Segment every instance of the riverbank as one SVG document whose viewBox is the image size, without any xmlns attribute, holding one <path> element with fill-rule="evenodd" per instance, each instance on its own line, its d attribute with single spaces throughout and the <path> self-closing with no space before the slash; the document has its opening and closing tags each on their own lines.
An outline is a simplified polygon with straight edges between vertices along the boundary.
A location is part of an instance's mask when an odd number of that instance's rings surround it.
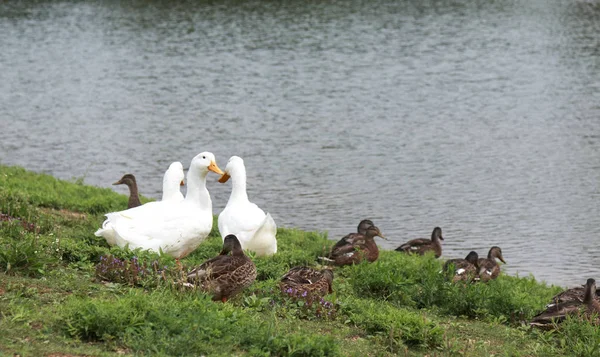
<svg viewBox="0 0 600 357">
<path fill-rule="evenodd" d="M 588 324 L 570 321 L 554 334 L 532 330 L 523 323 L 539 311 L 560 288 L 540 283 L 532 277 L 501 276 L 488 284 L 461 285 L 448 283 L 440 272 L 442 263 L 431 256 L 421 257 L 408 256 L 392 251 L 382 251 L 378 262 L 335 269 L 334 292 L 321 303 L 308 306 L 304 301 L 282 296 L 277 289 L 278 279 L 292 266 L 304 264 L 311 265 L 334 243 L 324 233 L 278 229 L 279 252 L 271 258 L 253 258 L 258 270 L 258 280 L 242 294 L 224 304 L 213 302 L 202 293 L 181 290 L 173 287 L 181 272 L 217 254 L 222 243 L 215 226 L 206 242 L 178 265 L 171 258 L 145 252 L 127 252 L 110 246 L 92 234 L 102 224 L 104 212 L 125 209 L 128 198 L 109 189 L 88 186 L 79 181 L 69 182 L 15 167 L 0 166 L 0 212 L 10 217 L 0 222 L 0 355 L 41 356 L 199 355 L 216 356 L 465 356 L 560 356 L 569 355 L 594 356 L 600 345 L 600 333 Z M 107 256 L 128 262 L 123 267 L 104 263 Z"/>
</svg>

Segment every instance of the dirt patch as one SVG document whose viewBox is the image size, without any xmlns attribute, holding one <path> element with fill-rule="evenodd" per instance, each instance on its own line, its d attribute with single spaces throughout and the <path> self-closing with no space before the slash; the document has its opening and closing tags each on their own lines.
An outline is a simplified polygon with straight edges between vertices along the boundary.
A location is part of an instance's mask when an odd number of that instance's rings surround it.
<svg viewBox="0 0 600 357">
<path fill-rule="evenodd" d="M 65 209 L 60 209 L 60 210 L 49 208 L 41 208 L 41 211 L 47 214 L 58 215 L 66 218 L 75 219 L 86 219 L 87 215 L 84 213 L 69 210 Z"/>
</svg>

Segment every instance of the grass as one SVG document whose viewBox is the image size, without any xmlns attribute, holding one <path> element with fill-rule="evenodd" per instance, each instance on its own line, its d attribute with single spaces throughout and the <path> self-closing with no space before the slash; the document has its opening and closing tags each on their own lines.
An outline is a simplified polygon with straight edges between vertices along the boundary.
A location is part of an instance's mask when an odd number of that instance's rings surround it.
<svg viewBox="0 0 600 357">
<path fill-rule="evenodd" d="M 253 257 L 258 271 L 257 281 L 243 293 L 224 304 L 214 301 L 200 291 L 183 291 L 172 284 L 187 269 L 217 254 L 222 242 L 216 231 L 194 252 L 177 264 L 172 258 L 142 251 L 127 251 L 108 246 L 105 241 L 92 235 L 103 220 L 103 213 L 126 208 L 127 198 L 110 190 L 83 185 L 81 181 L 69 182 L 15 167 L 0 166 L 0 211 L 17 219 L 0 222 L 0 355 L 41 356 L 112 356 L 135 355 L 184 356 L 440 356 L 596 356 L 600 348 L 600 333 L 596 327 L 574 319 L 566 321 L 558 330 L 547 332 L 530 329 L 524 322 L 540 310 L 560 288 L 540 283 L 532 277 L 503 276 L 487 284 L 451 284 L 440 272 L 442 263 L 431 256 L 417 257 L 384 250 L 377 262 L 335 269 L 334 292 L 321 301 L 310 304 L 301 299 L 281 295 L 277 280 L 291 267 L 298 265 L 316 265 L 316 257 L 324 254 L 333 243 L 324 233 L 278 229 L 279 252 L 271 258 Z"/>
</svg>

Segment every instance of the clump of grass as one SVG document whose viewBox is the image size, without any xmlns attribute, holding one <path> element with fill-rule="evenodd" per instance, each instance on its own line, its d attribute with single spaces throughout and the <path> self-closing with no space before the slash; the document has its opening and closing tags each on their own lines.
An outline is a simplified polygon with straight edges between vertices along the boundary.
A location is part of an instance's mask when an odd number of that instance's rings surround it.
<svg viewBox="0 0 600 357">
<path fill-rule="evenodd" d="M 264 318 L 227 304 L 213 303 L 205 294 L 176 294 L 167 290 L 158 290 L 148 293 L 142 293 L 136 290 L 131 290 L 116 300 L 93 300 L 78 298 L 69 299 L 65 305 L 62 318 L 59 323 L 68 335 L 88 341 L 117 341 L 127 347 L 143 353 L 155 353 L 173 355 L 223 355 L 230 354 L 238 347 L 253 351 L 258 355 L 301 356 L 334 356 L 338 349 L 332 338 L 309 333 L 297 334 L 284 334 L 275 326 L 267 323 Z"/>
<path fill-rule="evenodd" d="M 583 320 L 578 316 L 568 316 L 566 320 L 561 323 L 559 327 L 554 333 L 555 340 L 560 348 L 574 356 L 587 357 L 591 357 L 600 355 L 600 328 L 596 325 L 587 321 Z"/>
<path fill-rule="evenodd" d="M 340 314 L 346 317 L 348 322 L 351 322 L 367 331 L 367 333 L 376 335 L 383 339 L 389 347 L 391 352 L 395 353 L 403 349 L 404 345 L 428 348 L 439 346 L 442 342 L 443 330 L 439 325 L 422 315 L 409 310 L 399 309 L 388 303 L 382 302 L 376 302 L 369 299 L 349 298 L 340 303 Z"/>
<path fill-rule="evenodd" d="M 43 250 L 44 249 L 39 242 L 38 236 L 25 230 L 18 221 L 0 222 L 0 271 L 7 273 L 20 273 L 24 275 L 34 277 L 43 274 L 46 266 L 50 260 Z"/>
</svg>

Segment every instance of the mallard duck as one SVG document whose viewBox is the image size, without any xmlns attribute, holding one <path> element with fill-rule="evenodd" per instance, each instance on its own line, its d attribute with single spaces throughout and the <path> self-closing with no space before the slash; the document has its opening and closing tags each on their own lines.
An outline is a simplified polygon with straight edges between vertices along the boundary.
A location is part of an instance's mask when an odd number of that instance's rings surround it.
<svg viewBox="0 0 600 357">
<path fill-rule="evenodd" d="M 188 189 L 185 199 L 181 201 L 171 200 L 147 203 L 141 206 L 123 211 L 108 213 L 102 227 L 96 231 L 94 235 L 104 237 L 109 244 L 132 249 L 140 248 L 146 250 L 168 254 L 176 258 L 183 258 L 197 248 L 200 243 L 207 237 L 211 230 L 213 221 L 212 212 L 212 203 L 209 192 L 206 188 L 206 177 L 209 171 L 221 174 L 223 173 L 216 164 L 214 155 L 209 152 L 204 152 L 193 158 L 187 176 Z"/>
<path fill-rule="evenodd" d="M 141 206 L 141 202 L 139 196 L 138 189 L 135 176 L 132 174 L 125 174 L 121 179 L 113 183 L 112 185 L 118 185 L 125 184 L 129 189 L 130 194 L 128 201 L 128 209 L 136 207 Z"/>
<path fill-rule="evenodd" d="M 596 299 L 596 286 L 595 281 L 596 280 L 589 278 L 584 286 L 584 296 L 583 301 L 576 300 L 571 300 L 558 304 L 554 304 L 539 314 L 533 317 L 529 325 L 546 329 L 552 328 L 558 323 L 562 322 L 569 315 L 577 316 L 579 314 L 583 311 L 585 318 L 597 324 L 598 324 L 598 317 L 600 313 L 600 304 Z"/>
<path fill-rule="evenodd" d="M 224 173 L 218 182 L 225 183 L 231 176 L 232 180 L 232 189 L 231 194 L 226 206 L 218 217 L 218 226 L 221 236 L 224 237 L 230 234 L 234 234 L 238 237 L 243 249 L 255 252 L 257 256 L 267 256 L 277 253 L 277 241 L 276 239 L 277 227 L 270 214 L 266 213 L 255 204 L 249 201 L 246 189 L 246 171 L 243 159 L 237 156 L 232 156 L 229 160 L 225 168 Z"/>
<path fill-rule="evenodd" d="M 412 253 L 422 255 L 430 251 L 434 252 L 436 258 L 438 258 L 442 255 L 442 251 L 441 240 L 445 240 L 442 236 L 442 231 L 440 227 L 435 227 L 433 231 L 430 239 L 420 238 L 411 240 L 403 244 L 394 250 L 408 253 Z"/>
<path fill-rule="evenodd" d="M 162 201 L 172 200 L 177 201 L 181 201 L 185 198 L 181 192 L 180 187 L 184 185 L 184 176 L 183 166 L 181 162 L 173 162 L 166 171 L 163 177 L 163 188 Z"/>
<path fill-rule="evenodd" d="M 255 265 L 250 258 L 245 255 L 240 243 L 235 235 L 227 235 L 224 240 L 223 247 L 219 255 L 207 261 L 190 271 L 187 276 L 188 282 L 201 287 L 201 289 L 211 294 L 214 301 L 220 301 L 225 302 L 249 286 L 255 281 L 257 274 Z"/>
<path fill-rule="evenodd" d="M 478 271 L 477 276 L 475 280 L 477 280 L 485 282 L 497 278 L 500 272 L 500 267 L 496 260 L 497 258 L 505 264 L 507 264 L 503 258 L 501 248 L 497 246 L 493 246 L 488 253 L 487 258 L 479 258 L 477 263 L 478 267 Z"/>
<path fill-rule="evenodd" d="M 547 304 L 545 308 L 549 308 L 558 304 L 567 303 L 565 302 L 574 301 L 583 302 L 584 297 L 585 293 L 585 289 L 586 285 L 583 286 L 571 288 L 564 291 L 556 295 L 551 299 L 551 303 Z M 600 287 L 595 292 L 595 299 L 600 302 Z"/>
<path fill-rule="evenodd" d="M 368 227 L 365 234 L 353 233 L 346 236 L 341 239 L 334 245 L 328 258 L 321 257 L 321 259 L 335 264 L 339 266 L 358 263 L 364 260 L 371 262 L 377 260 L 379 253 L 378 247 L 374 241 L 374 237 L 377 236 L 386 239 L 377 226 L 371 225 L 373 226 Z"/>
<path fill-rule="evenodd" d="M 477 274 L 478 270 L 477 268 L 478 264 L 478 255 L 475 251 L 471 251 L 464 259 L 451 259 L 445 262 L 443 269 L 446 272 L 450 272 L 450 269 L 453 267 L 454 274 L 452 280 L 453 282 L 462 281 L 469 281 L 475 278 Z"/>
<path fill-rule="evenodd" d="M 299 266 L 290 269 L 281 279 L 280 284 L 281 291 L 285 294 L 305 297 L 308 296 L 324 296 L 332 292 L 333 271 L 330 269 L 316 270 L 312 268 L 304 266 Z"/>
</svg>

